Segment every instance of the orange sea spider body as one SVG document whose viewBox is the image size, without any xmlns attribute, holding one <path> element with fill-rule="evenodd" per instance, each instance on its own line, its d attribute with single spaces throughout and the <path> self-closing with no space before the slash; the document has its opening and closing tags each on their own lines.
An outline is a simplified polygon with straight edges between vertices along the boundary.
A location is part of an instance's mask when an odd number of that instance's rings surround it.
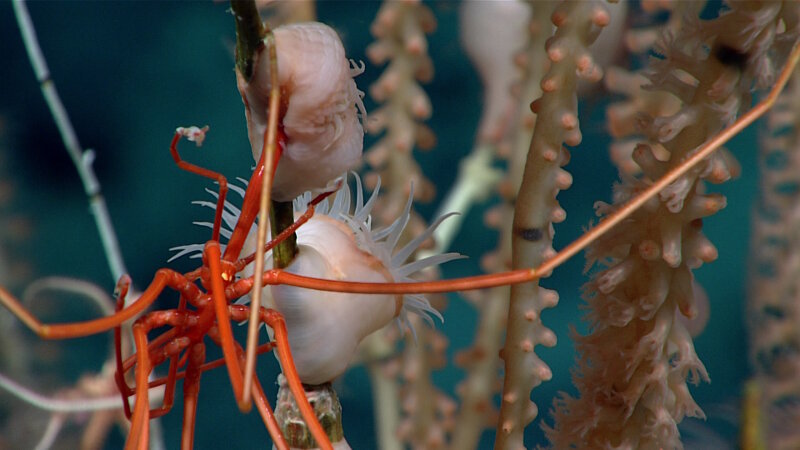
<svg viewBox="0 0 800 450">
<path fill-rule="evenodd" d="M 171 409 L 176 379 L 184 377 L 184 429 L 182 444 L 184 448 L 192 448 L 199 381 L 203 371 L 215 367 L 218 363 L 205 364 L 205 335 L 221 346 L 237 399 L 241 398 L 243 350 L 233 339 L 230 321 L 247 321 L 250 307 L 242 305 L 230 305 L 231 301 L 249 292 L 253 277 L 237 280 L 235 275 L 252 260 L 252 256 L 239 259 L 240 248 L 256 217 L 258 196 L 264 173 L 263 157 L 259 162 L 251 178 L 240 218 L 223 256 L 219 243 L 219 226 L 227 185 L 225 178 L 219 174 L 183 161 L 177 151 L 177 144 L 186 129 L 179 129 L 172 142 L 171 151 L 176 162 L 182 169 L 214 179 L 219 183 L 219 203 L 212 238 L 205 246 L 202 267 L 185 274 L 166 269 L 159 270 L 149 286 L 136 301 L 124 308 L 124 300 L 130 285 L 130 278 L 124 275 L 117 284 L 118 306 L 115 315 L 80 323 L 48 325 L 40 323 L 5 289 L 0 288 L 0 300 L 15 313 L 32 329 L 44 338 L 57 339 L 85 336 L 114 328 L 117 360 L 117 382 L 123 397 L 125 410 L 132 423 L 126 449 L 147 447 L 150 417 L 160 417 Z M 321 448 L 331 448 L 329 441 L 307 401 L 292 361 L 282 316 L 275 311 L 262 308 L 258 317 L 275 331 L 276 343 L 263 349 L 276 348 L 283 363 L 288 382 L 300 409 Z M 166 287 L 179 292 L 181 298 L 177 308 L 146 313 L 134 322 L 133 331 L 137 352 L 129 361 L 123 363 L 121 353 L 121 324 L 141 313 L 157 299 Z M 261 388 L 256 381 L 253 398 L 277 448 L 288 448 Z M 132 412 L 128 404 L 128 397 L 135 393 L 138 399 L 146 399 L 149 388 L 165 383 L 166 388 L 163 405 L 151 411 L 147 401 L 137 401 Z M 149 383 L 148 379 L 154 367 L 170 360 L 168 377 L 164 380 Z M 164 326 L 173 327 L 151 342 L 147 341 L 149 331 Z M 135 389 L 126 384 L 124 373 L 136 366 Z M 323 195 L 314 200 L 308 213 L 297 222 L 297 227 L 313 214 L 313 205 L 322 199 Z M 288 231 L 270 243 L 270 247 L 288 236 Z M 184 366 L 185 370 L 178 374 L 178 369 Z"/>
</svg>

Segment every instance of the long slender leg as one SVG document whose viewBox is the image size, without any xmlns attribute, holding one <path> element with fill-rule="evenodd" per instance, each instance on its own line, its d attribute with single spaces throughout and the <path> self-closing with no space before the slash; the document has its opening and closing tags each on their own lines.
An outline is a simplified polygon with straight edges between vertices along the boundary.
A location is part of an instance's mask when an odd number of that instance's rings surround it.
<svg viewBox="0 0 800 450">
<path fill-rule="evenodd" d="M 543 277 L 610 230 L 617 224 L 627 218 L 645 203 L 723 145 L 734 136 L 751 124 L 772 107 L 800 60 L 800 44 L 795 46 L 778 78 L 767 96 L 723 131 L 696 149 L 679 165 L 675 167 L 596 225 L 536 268 L 521 269 L 509 272 L 471 277 L 430 282 L 408 283 L 365 283 L 336 281 L 311 278 L 275 270 L 264 272 L 264 284 L 283 284 L 325 291 L 357 293 L 381 293 L 394 294 L 447 292 L 476 289 L 527 282 Z M 243 289 L 249 281 L 245 281 L 236 289 Z"/>
<path fill-rule="evenodd" d="M 153 341 L 148 341 L 148 350 L 153 355 L 156 348 L 163 346 L 169 341 L 178 337 L 177 328 L 173 328 L 156 337 Z M 122 369 L 124 373 L 126 373 L 135 366 L 136 358 L 136 354 L 133 354 L 122 362 Z M 179 365 L 183 365 L 186 361 L 182 361 Z"/>
<path fill-rule="evenodd" d="M 124 413 L 126 417 L 130 420 L 132 415 L 128 399 L 133 394 L 124 377 L 125 371 L 123 367 L 121 325 L 114 326 L 114 340 L 116 365 L 115 382 L 122 398 Z M 132 281 L 128 275 L 123 275 L 118 281 L 115 290 L 115 296 L 117 299 L 115 309 L 115 313 L 119 313 L 124 307 L 126 297 Z"/>
<path fill-rule="evenodd" d="M 219 186 L 219 192 L 212 232 L 212 240 L 219 241 L 221 222 L 224 204 L 228 188 L 226 179 L 222 174 L 196 165 L 185 161 L 179 155 L 177 148 L 178 143 L 184 134 L 184 128 L 178 128 L 172 140 L 170 151 L 172 156 L 178 167 L 186 171 L 208 178 L 216 180 Z"/>
<path fill-rule="evenodd" d="M 224 366 L 225 362 L 224 358 L 220 358 L 203 364 L 197 369 L 201 372 L 205 372 Z M 152 388 L 164 385 L 168 382 L 168 376 L 165 376 L 149 381 L 149 388 Z M 259 346 L 256 352 L 260 355 L 274 350 L 275 346 L 273 343 L 269 342 Z M 175 380 L 183 380 L 186 376 L 186 371 L 181 371 L 175 374 Z M 179 366 L 184 365 L 188 359 L 186 352 L 180 361 Z M 135 361 L 130 362 L 126 361 L 126 370 L 129 370 L 129 368 L 135 366 Z M 153 347 L 153 341 L 148 346 Z M 132 356 L 135 360 L 136 355 Z M 153 363 L 154 368 L 157 364 Z"/>
<path fill-rule="evenodd" d="M 199 294 L 199 289 L 181 274 L 169 269 L 160 269 L 149 286 L 142 294 L 139 299 L 113 315 L 82 322 L 55 324 L 43 324 L 8 291 L 0 286 L 0 304 L 5 306 L 34 332 L 41 337 L 47 339 L 60 339 L 82 337 L 110 330 L 144 311 L 149 305 L 153 303 L 163 290 L 168 286 L 190 298 L 196 298 Z"/>
<path fill-rule="evenodd" d="M 156 418 L 165 414 L 171 410 L 173 404 L 176 381 L 176 375 L 180 360 L 179 356 L 181 351 L 190 344 L 190 338 L 181 336 L 171 340 L 156 353 L 148 347 L 147 351 L 150 353 L 151 364 L 155 367 L 168 357 L 170 360 L 165 391 L 161 407 L 154 411 L 151 411 L 151 417 Z M 172 331 L 180 336 L 185 328 L 183 324 L 187 319 L 182 317 L 187 315 L 186 306 L 187 301 L 185 296 L 181 295 L 178 307 L 175 313 L 179 321 Z"/>
<path fill-rule="evenodd" d="M 198 314 L 191 314 L 186 311 L 168 310 L 152 312 L 142 317 L 135 322 L 132 328 L 136 350 L 135 387 L 136 400 L 131 418 L 131 428 L 128 440 L 126 444 L 126 450 L 131 450 L 135 448 L 146 448 L 149 431 L 149 421 L 151 416 L 157 417 L 166 413 L 172 406 L 172 399 L 165 399 L 165 404 L 151 412 L 148 398 L 149 384 L 148 379 L 156 361 L 160 362 L 177 353 L 188 344 L 188 339 L 184 337 L 175 338 L 171 343 L 176 345 L 153 349 L 155 360 L 151 356 L 150 346 L 148 345 L 147 334 L 151 329 L 169 324 L 174 327 L 190 327 L 195 326 L 198 320 Z M 176 377 L 173 373 L 172 378 L 173 385 Z"/>
<path fill-rule="evenodd" d="M 384 283 L 372 282 L 358 282 L 330 280 L 299 275 L 280 270 L 273 269 L 264 272 L 264 283 L 272 285 L 282 284 L 323 291 L 372 294 L 400 294 L 449 292 L 478 289 L 527 282 L 541 277 L 542 273 L 535 269 L 522 269 L 499 273 L 444 280 L 424 282 Z M 247 279 L 243 279 L 236 282 L 244 284 L 253 282 Z M 242 290 L 245 286 L 235 288 Z"/>
<path fill-rule="evenodd" d="M 183 388 L 184 392 L 184 409 L 181 448 L 185 450 L 191 450 L 193 447 L 194 431 L 197 407 L 197 401 L 199 393 L 201 373 L 200 367 L 202 366 L 205 360 L 205 344 L 201 342 L 197 342 L 192 345 L 189 350 L 189 356 Z"/>
<path fill-rule="evenodd" d="M 136 382 L 136 400 L 131 421 L 131 427 L 127 441 L 125 446 L 125 450 L 130 450 L 146 448 L 149 437 L 149 421 L 148 378 L 152 369 L 150 365 L 148 352 L 146 351 L 147 347 L 146 327 L 137 322 L 133 327 L 133 332 L 136 348 L 143 350 L 137 353 L 137 364 L 135 376 Z"/>
<path fill-rule="evenodd" d="M 231 261 L 237 259 L 253 224 L 257 215 L 257 202 L 265 171 L 263 153 L 259 160 L 248 183 L 248 187 L 245 194 L 239 218 L 228 242 L 223 259 Z"/>
<path fill-rule="evenodd" d="M 252 395 L 253 400 L 265 424 L 273 440 L 273 444 L 277 450 L 289 450 L 289 447 L 275 419 L 273 411 L 268 401 L 258 378 L 254 378 L 254 389 Z"/>
<path fill-rule="evenodd" d="M 415 283 L 391 283 L 379 284 L 343 282 L 308 278 L 279 271 L 268 271 L 265 275 L 265 283 L 270 284 L 284 284 L 326 291 L 360 293 L 389 293 L 393 294 L 446 292 L 475 289 L 527 282 L 548 275 L 557 267 L 582 250 L 628 217 L 661 191 L 695 166 L 768 111 L 773 105 L 800 61 L 800 44 L 796 44 L 768 95 L 724 130 L 694 150 L 682 162 L 605 218 L 592 228 L 536 268 L 522 269 L 509 272 L 449 280 Z"/>
<path fill-rule="evenodd" d="M 149 357 L 151 366 L 156 367 L 169 357 L 170 363 L 165 383 L 166 386 L 161 406 L 150 411 L 150 417 L 153 418 L 161 417 L 170 411 L 173 405 L 175 388 L 177 379 L 177 370 L 179 363 L 179 353 L 190 345 L 190 339 L 186 337 L 180 337 L 171 341 L 165 347 L 157 349 L 158 354 L 151 353 Z M 148 389 L 152 387 L 153 382 L 148 382 Z"/>
<path fill-rule="evenodd" d="M 254 377 L 254 389 L 251 395 L 270 435 L 276 448 L 280 450 L 289 449 L 288 443 L 286 441 L 274 416 L 274 414 L 268 402 L 258 379 Z M 250 308 L 244 305 L 230 305 L 229 308 L 231 319 L 238 322 L 241 322 L 249 318 L 249 312 Z M 240 364 L 244 364 L 244 354 L 242 348 L 238 343 L 234 343 L 239 358 Z M 219 332 L 215 333 L 209 333 L 209 336 L 219 344 L 220 344 Z M 275 347 L 270 344 L 271 349 Z"/>
<path fill-rule="evenodd" d="M 175 338 L 174 336 L 182 332 L 184 326 L 178 326 L 165 333 L 149 344 L 147 350 L 153 367 L 160 365 L 166 358 L 170 358 L 170 365 L 165 383 L 166 385 L 162 405 L 158 410 L 151 412 L 153 418 L 161 416 L 171 409 L 174 399 L 174 391 L 180 351 L 188 345 L 188 338 Z M 115 382 L 122 397 L 124 413 L 129 420 L 131 419 L 131 412 L 128 399 L 134 392 L 125 379 L 125 373 L 133 367 L 136 355 L 131 356 L 129 365 L 122 361 L 121 340 L 121 327 L 117 325 L 114 329 L 115 352 L 116 362 Z M 120 280 L 115 291 L 117 298 L 116 311 L 123 309 L 126 294 L 130 285 L 130 277 L 124 276 Z M 177 313 L 184 314 L 186 301 L 182 295 Z"/>
<path fill-rule="evenodd" d="M 210 287 L 215 315 L 224 357 L 235 396 L 241 409 L 248 410 L 242 408 L 241 395 L 243 387 L 243 378 L 242 369 L 236 355 L 228 308 L 228 302 L 225 294 L 221 264 L 221 257 L 219 243 L 214 241 L 209 241 L 206 245 L 204 252 L 204 258 L 209 268 L 210 274 Z M 233 276 L 226 273 L 225 277 Z"/>
<path fill-rule="evenodd" d="M 250 179 L 247 190 L 244 197 L 240 215 L 236 225 L 226 247 L 223 259 L 232 262 L 238 259 L 245 241 L 256 218 L 259 212 L 260 194 L 264 177 L 265 165 L 264 155 L 263 152 Z M 273 168 L 273 174 L 278 161 L 284 150 L 286 138 L 279 126 L 277 143 L 275 155 L 272 166 Z"/>
<path fill-rule="evenodd" d="M 298 374 L 296 370 L 288 340 L 288 335 L 283 316 L 275 310 L 260 308 L 260 319 L 274 330 L 278 353 L 285 376 L 299 409 L 319 447 L 323 449 L 333 449 L 328 437 L 318 420 L 308 400 Z"/>
</svg>

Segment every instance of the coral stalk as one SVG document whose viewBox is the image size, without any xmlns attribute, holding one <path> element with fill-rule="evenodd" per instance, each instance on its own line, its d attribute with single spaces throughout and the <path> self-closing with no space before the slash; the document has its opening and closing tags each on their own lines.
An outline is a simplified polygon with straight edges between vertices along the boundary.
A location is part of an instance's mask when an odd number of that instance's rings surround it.
<svg viewBox="0 0 800 450">
<path fill-rule="evenodd" d="M 686 383 L 709 379 L 704 367 L 696 355 L 690 335 L 684 325 L 675 319 L 678 313 L 690 318 L 696 314 L 692 270 L 717 258 L 716 248 L 701 234 L 702 220 L 725 206 L 726 200 L 720 195 L 704 193 L 703 182 L 721 183 L 735 174 L 738 166 L 723 152 L 717 152 L 672 182 L 659 196 L 619 225 L 616 232 L 598 239 L 586 253 L 589 265 L 599 262 L 609 267 L 597 273 L 585 288 L 589 309 L 590 335 L 578 338 L 578 350 L 582 357 L 572 379 L 581 395 L 577 398 L 566 395 L 555 402 L 555 426 L 545 430 L 554 448 L 614 448 L 619 449 L 682 448 L 677 425 L 684 417 L 705 417 L 691 396 Z M 772 57 L 782 58 L 786 49 L 779 41 L 795 42 L 794 4 L 736 2 L 718 18 L 701 24 L 698 20 L 689 21 L 677 34 L 666 36 L 657 50 L 663 57 L 652 59 L 648 76 L 654 90 L 667 91 L 682 101 L 682 107 L 671 116 L 654 117 L 642 114 L 640 124 L 649 141 L 637 146 L 632 157 L 644 173 L 641 179 L 625 177 L 615 188 L 613 205 L 597 202 L 598 216 L 618 211 L 621 205 L 675 167 L 694 157 L 707 140 L 714 138 L 749 104 L 751 86 L 764 87 L 773 81 Z M 782 27 L 787 31 L 781 36 L 776 32 Z M 775 52 L 767 52 L 776 42 Z"/>
<path fill-rule="evenodd" d="M 552 66 L 541 82 L 543 95 L 532 104 L 532 110 L 538 115 L 515 208 L 512 243 L 512 268 L 535 267 L 555 254 L 552 247 L 553 223 L 564 220 L 565 214 L 554 197 L 559 190 L 568 188 L 571 183 L 571 176 L 559 167 L 568 163 L 569 154 L 562 144 L 574 146 L 580 144 L 581 136 L 578 126 L 576 93 L 578 77 L 596 81 L 600 74 L 587 49 L 597 37 L 600 28 L 608 23 L 609 15 L 600 2 L 563 2 L 553 11 L 552 20 L 558 29 L 546 45 Z M 550 369 L 534 352 L 535 345 L 555 346 L 556 336 L 541 323 L 540 314 L 543 309 L 555 306 L 558 299 L 557 293 L 540 287 L 536 281 L 512 286 L 506 340 L 501 356 L 505 362 L 505 372 L 500 419 L 497 428 L 495 447 L 502 449 L 522 449 L 524 428 L 537 416 L 537 406 L 529 399 L 532 389 L 552 376 Z"/>
<path fill-rule="evenodd" d="M 485 218 L 487 226 L 499 229 L 497 249 L 481 258 L 485 272 L 502 272 L 510 267 L 512 230 L 514 196 L 519 187 L 535 121 L 528 101 L 541 95 L 539 83 L 548 66 L 544 45 L 552 30 L 550 16 L 555 3 L 542 1 L 527 3 L 516 2 L 467 2 L 462 5 L 461 15 L 463 44 L 483 79 L 485 104 L 476 147 L 463 163 L 453 191 L 469 201 L 483 199 L 490 191 L 489 187 L 495 188 L 505 201 L 488 212 Z M 461 404 L 450 448 L 455 449 L 477 448 L 483 430 L 492 424 L 497 411 L 492 407 L 492 398 L 496 393 L 500 360 L 496 356 L 502 347 L 510 293 L 508 285 L 464 296 L 470 299 L 478 311 L 479 320 L 473 345 L 459 354 L 456 360 L 467 372 L 466 378 L 457 388 Z M 503 157 L 509 160 L 506 172 L 491 167 L 492 158 Z M 465 215 L 468 208 L 459 209 Z"/>
<path fill-rule="evenodd" d="M 369 95 L 380 105 L 370 113 L 365 126 L 370 134 L 384 133 L 365 154 L 365 160 L 374 171 L 366 177 L 367 185 L 375 185 L 379 177 L 385 188 L 376 206 L 374 217 L 377 223 L 388 224 L 404 207 L 408 193 L 412 191 L 416 200 L 429 201 L 434 195 L 431 182 L 425 178 L 413 155 L 415 149 L 429 150 L 435 145 L 436 137 L 423 121 L 433 115 L 430 100 L 420 83 L 429 82 L 433 76 L 433 65 L 429 55 L 427 35 L 436 28 L 436 21 L 430 8 L 420 2 L 387 1 L 382 4 L 369 30 L 376 40 L 366 50 L 367 56 L 374 65 L 387 65 L 381 75 L 369 88 Z M 427 447 L 443 443 L 444 433 L 436 422 L 435 399 L 438 394 L 430 379 L 432 354 L 426 341 L 436 337 L 438 331 L 417 327 L 417 341 L 406 346 L 404 355 L 394 354 L 395 364 L 381 364 L 375 360 L 388 358 L 379 354 L 389 346 L 395 347 L 394 334 L 384 330 L 368 337 L 362 351 L 369 367 L 374 392 L 373 401 L 377 414 L 378 427 L 381 434 L 380 447 L 385 450 L 402 447 L 400 441 L 410 441 L 412 445 Z M 408 241 L 426 228 L 424 220 L 412 209 L 408 227 L 400 238 L 402 243 Z M 378 364 L 399 367 L 401 358 L 405 359 L 403 375 L 407 384 L 401 388 L 396 371 L 379 368 Z M 415 252 L 413 258 L 420 258 L 423 252 Z M 392 400 L 394 405 L 379 404 Z M 401 415 L 399 402 L 405 405 Z M 442 224 L 450 227 L 449 220 Z"/>
<path fill-rule="evenodd" d="M 92 167 L 95 157 L 94 150 L 83 150 L 69 116 L 61 100 L 38 42 L 35 30 L 26 6 L 24 0 L 16 0 L 12 3 L 28 54 L 43 95 L 58 128 L 66 149 L 79 174 L 95 220 L 113 280 L 117 280 L 124 274 L 128 273 L 123 260 L 114 228 L 99 183 Z"/>
</svg>

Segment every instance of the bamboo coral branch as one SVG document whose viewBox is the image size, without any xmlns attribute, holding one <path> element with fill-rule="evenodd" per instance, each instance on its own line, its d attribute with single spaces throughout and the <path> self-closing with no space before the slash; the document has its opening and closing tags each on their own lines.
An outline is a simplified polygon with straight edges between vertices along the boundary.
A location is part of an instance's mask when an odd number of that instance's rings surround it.
<svg viewBox="0 0 800 450">
<path fill-rule="evenodd" d="M 59 95 L 38 41 L 37 35 L 24 0 L 14 0 L 12 4 L 28 56 L 41 90 L 66 149 L 80 177 L 101 241 L 112 279 L 116 281 L 128 272 L 123 259 L 118 240 L 100 185 L 93 168 L 93 164 L 96 156 L 93 150 L 84 150 L 80 143 L 68 113 Z M 159 421 L 153 422 L 152 445 L 155 450 L 164 448 L 163 435 Z M 58 433 L 49 427 L 48 432 Z"/>
<path fill-rule="evenodd" d="M 581 135 L 578 129 L 576 87 L 579 76 L 591 80 L 599 79 L 599 70 L 594 64 L 587 49 L 599 34 L 599 28 L 608 24 L 609 14 L 599 2 L 565 2 L 557 6 L 552 16 L 553 23 L 559 28 L 548 42 L 547 49 L 552 66 L 542 81 L 543 94 L 531 107 L 538 116 L 514 213 L 512 245 L 512 268 L 537 266 L 554 254 L 552 247 L 553 231 L 552 224 L 564 220 L 565 214 L 555 199 L 555 193 L 571 185 L 571 176 L 558 167 L 568 163 L 569 155 L 562 143 L 575 146 L 580 143 Z M 525 283 L 512 286 L 508 318 L 506 340 L 501 356 L 505 362 L 505 374 L 500 415 L 495 442 L 495 448 L 508 449 L 523 448 L 523 430 L 537 415 L 536 405 L 529 399 L 531 390 L 543 381 L 549 380 L 552 375 L 548 366 L 536 356 L 533 350 L 536 345 L 555 346 L 556 336 L 540 322 L 541 309 L 555 306 L 558 300 L 557 292 L 540 288 L 537 283 Z"/>
<path fill-rule="evenodd" d="M 539 83 L 548 66 L 544 43 L 552 34 L 551 12 L 556 3 L 542 1 L 526 3 L 521 2 L 469 2 L 462 4 L 461 18 L 466 28 L 462 30 L 462 41 L 483 79 L 486 103 L 481 122 L 478 146 L 462 164 L 462 170 L 475 160 L 485 159 L 487 167 L 496 155 L 509 160 L 506 171 L 495 170 L 503 179 L 499 185 L 492 183 L 505 201 L 488 212 L 485 217 L 486 226 L 499 229 L 497 248 L 482 258 L 483 269 L 488 272 L 502 272 L 510 266 L 514 197 L 520 186 L 524 164 L 536 119 L 530 110 L 530 100 L 541 95 Z M 469 298 L 478 310 L 479 322 L 472 346 L 456 355 L 456 362 L 467 370 L 467 377 L 457 388 L 461 404 L 450 448 L 461 449 L 477 448 L 483 429 L 493 426 L 497 411 L 489 406 L 497 390 L 500 360 L 496 356 L 502 347 L 510 293 L 508 285 L 474 293 Z M 484 180 L 492 169 L 483 168 L 484 174 L 480 177 L 460 173 L 454 191 L 487 195 L 489 189 L 474 180 Z"/>
<path fill-rule="evenodd" d="M 379 177 L 383 188 L 373 214 L 378 223 L 389 224 L 404 209 L 410 191 L 416 199 L 428 200 L 433 197 L 432 183 L 425 178 L 413 156 L 414 148 L 427 150 L 435 146 L 435 135 L 423 122 L 433 114 L 430 100 L 420 83 L 429 82 L 433 75 L 433 65 L 429 56 L 427 35 L 435 29 L 436 21 L 429 7 L 419 2 L 386 1 L 382 4 L 370 29 L 376 40 L 367 49 L 367 56 L 374 65 L 387 64 L 379 79 L 369 87 L 370 95 L 380 106 L 370 113 L 364 127 L 371 133 L 384 135 L 365 153 L 365 161 L 375 170 L 366 177 L 367 184 L 374 187 Z M 401 440 L 426 448 L 442 444 L 444 433 L 435 412 L 437 391 L 431 380 L 431 349 L 426 341 L 434 337 L 439 331 L 418 328 L 416 345 L 406 345 L 403 354 L 392 355 L 399 361 L 402 357 L 405 386 L 401 387 L 395 371 L 377 369 L 375 360 L 381 356 L 378 351 L 390 342 L 393 348 L 396 344 L 394 334 L 383 331 L 370 336 L 362 347 L 365 359 L 369 361 L 371 382 L 377 395 L 373 397 L 380 434 L 380 447 L 385 450 L 402 447 Z M 400 239 L 406 242 L 426 229 L 425 221 L 412 210 L 409 224 Z M 398 411 L 398 399 L 407 407 Z M 392 404 L 378 404 L 394 400 Z"/>
<path fill-rule="evenodd" d="M 378 80 L 370 86 L 369 93 L 374 100 L 383 104 L 371 113 L 365 127 L 368 132 L 376 134 L 386 132 L 365 154 L 365 161 L 379 174 L 386 193 L 376 206 L 380 208 L 375 214 L 382 223 L 390 223 L 403 209 L 409 191 L 412 185 L 415 199 L 424 201 L 433 198 L 433 184 L 423 176 L 412 154 L 413 148 L 430 149 L 435 145 L 435 135 L 422 121 L 430 118 L 432 111 L 431 101 L 419 83 L 431 81 L 433 74 L 433 65 L 427 51 L 428 44 L 426 36 L 436 28 L 436 21 L 430 9 L 421 3 L 388 1 L 383 3 L 371 28 L 372 34 L 378 39 L 367 48 L 367 55 L 374 64 L 389 63 Z M 417 234 L 427 228 L 416 215 L 412 219 L 410 231 Z M 367 178 L 367 185 L 374 186 L 377 178 L 373 175 Z"/>
<path fill-rule="evenodd" d="M 258 13 L 254 0 L 231 0 L 231 8 L 235 19 L 237 40 L 236 41 L 236 66 L 238 71 L 244 76 L 247 82 L 253 77 L 256 54 L 262 47 L 262 39 L 266 36 L 267 30 L 264 26 Z"/>
<path fill-rule="evenodd" d="M 585 288 L 589 309 L 590 335 L 577 338 L 581 359 L 572 379 L 581 395 L 577 398 L 565 395 L 555 402 L 555 426 L 545 430 L 554 448 L 592 449 L 613 446 L 620 448 L 682 448 L 677 425 L 684 417 L 705 417 L 689 392 L 686 382 L 708 381 L 707 371 L 697 356 L 687 328 L 675 318 L 678 313 L 690 318 L 697 314 L 694 297 L 692 269 L 717 258 L 716 248 L 701 234 L 702 218 L 713 214 L 726 205 L 724 196 L 703 193 L 702 182 L 720 183 L 730 178 L 735 166 L 719 152 L 701 161 L 662 190 L 657 201 L 652 201 L 616 228 L 615 232 L 597 240 L 587 252 L 588 263 L 600 262 L 609 267 L 595 275 Z M 761 86 L 775 74 L 761 72 L 759 68 L 770 67 L 773 55 L 767 53 L 783 20 L 789 40 L 796 39 L 791 8 L 775 3 L 748 4 L 733 3 L 730 11 L 702 24 L 696 21 L 660 43 L 659 52 L 665 57 L 651 61 L 649 77 L 654 89 L 671 93 L 683 102 L 681 109 L 669 116 L 641 118 L 641 125 L 650 142 L 638 145 L 632 156 L 644 172 L 641 179 L 627 178 L 615 188 L 615 204 L 622 204 L 652 180 L 658 179 L 664 172 L 696 158 L 695 150 L 730 122 L 747 106 L 752 85 Z M 596 204 L 599 216 L 617 210 L 617 205 Z M 668 157 L 655 158 L 656 146 L 661 146 Z"/>
<path fill-rule="evenodd" d="M 61 100 L 38 42 L 35 30 L 26 6 L 24 0 L 14 0 L 12 4 L 35 75 L 68 153 L 79 174 L 97 226 L 112 277 L 116 281 L 127 272 L 121 253 L 118 240 L 99 183 L 92 167 L 95 156 L 94 150 L 83 150 L 69 116 Z"/>
</svg>

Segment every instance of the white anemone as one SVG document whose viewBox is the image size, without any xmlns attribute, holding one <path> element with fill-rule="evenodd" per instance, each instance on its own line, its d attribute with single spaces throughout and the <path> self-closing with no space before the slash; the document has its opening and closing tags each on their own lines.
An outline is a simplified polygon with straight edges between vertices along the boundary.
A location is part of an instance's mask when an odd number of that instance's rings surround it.
<svg viewBox="0 0 800 450">
<path fill-rule="evenodd" d="M 365 203 L 360 179 L 356 176 L 356 197 L 353 205 L 349 188 L 344 182 L 332 202 L 324 201 L 318 205 L 314 216 L 297 231 L 298 254 L 285 270 L 297 274 L 324 279 L 375 282 L 411 282 L 414 274 L 427 268 L 461 257 L 458 253 L 441 254 L 410 262 L 405 262 L 447 216 L 440 218 L 423 233 L 396 250 L 399 239 L 410 218 L 411 194 L 402 214 L 388 227 L 372 230 L 371 210 L 377 198 L 379 185 Z M 282 285 L 271 287 L 274 307 L 284 315 L 294 358 L 301 380 L 308 384 L 319 384 L 333 380 L 344 372 L 362 339 L 387 325 L 395 318 L 409 326 L 408 312 L 419 314 L 432 324 L 431 315 L 443 319 L 423 295 L 411 294 L 399 296 L 372 294 L 352 294 L 324 292 Z M 228 228 L 233 228 L 239 209 L 226 202 L 223 221 Z M 202 250 L 201 244 L 173 248 L 179 251 L 172 259 L 188 253 L 197 258 Z M 312 196 L 307 193 L 294 200 L 295 215 L 303 214 Z M 215 202 L 195 202 L 213 209 Z M 225 238 L 230 236 L 231 229 L 220 233 Z M 204 222 L 198 224 L 208 226 L 212 224 Z"/>
<path fill-rule="evenodd" d="M 276 43 L 278 82 L 280 86 L 283 106 L 280 120 L 287 138 L 287 145 L 277 169 L 272 187 L 272 198 L 281 201 L 289 201 L 308 190 L 324 191 L 329 181 L 360 164 L 363 144 L 363 128 L 358 116 L 367 119 L 362 99 L 363 93 L 357 89 L 353 77 L 363 72 L 364 66 L 359 67 L 347 59 L 341 39 L 333 29 L 323 23 L 309 22 L 280 26 L 273 30 Z M 269 59 L 264 51 L 256 62 L 253 78 L 249 83 L 239 80 L 239 88 L 245 102 L 249 137 L 255 161 L 261 156 L 267 122 L 270 85 Z"/>
</svg>

